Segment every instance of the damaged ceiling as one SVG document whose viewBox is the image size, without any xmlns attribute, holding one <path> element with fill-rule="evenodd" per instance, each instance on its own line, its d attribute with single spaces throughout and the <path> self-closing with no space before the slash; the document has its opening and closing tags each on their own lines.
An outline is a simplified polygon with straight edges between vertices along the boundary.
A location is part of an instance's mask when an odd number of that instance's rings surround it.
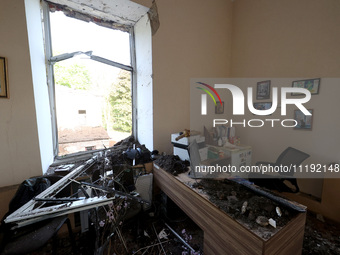
<svg viewBox="0 0 340 255">
<path fill-rule="evenodd" d="M 127 27 L 131 27 L 143 16 L 148 12 L 149 8 L 143 6 L 129 0 L 49 0 L 48 2 L 61 6 L 65 7 L 66 6 L 74 11 L 100 19 L 109 21 L 123 25 Z"/>
</svg>

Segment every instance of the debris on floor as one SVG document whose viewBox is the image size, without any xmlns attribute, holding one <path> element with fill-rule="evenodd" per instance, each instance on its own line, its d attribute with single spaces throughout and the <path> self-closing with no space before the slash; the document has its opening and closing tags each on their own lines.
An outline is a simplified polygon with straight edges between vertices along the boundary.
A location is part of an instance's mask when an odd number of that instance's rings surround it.
<svg viewBox="0 0 340 255">
<path fill-rule="evenodd" d="M 122 234 L 129 250 L 125 250 L 117 235 L 112 242 L 112 251 L 117 255 L 134 254 L 138 255 L 145 254 L 155 255 L 164 254 L 176 254 L 198 255 L 203 254 L 203 231 L 201 230 L 187 217 L 184 221 L 176 222 L 165 222 L 161 215 L 154 217 L 146 217 L 146 215 L 139 218 L 139 222 L 135 219 L 126 223 L 123 228 Z"/>
<path fill-rule="evenodd" d="M 76 193 L 89 198 L 94 195 L 117 196 L 112 202 L 105 205 L 91 208 L 86 213 L 90 223 L 87 231 L 80 231 L 81 219 L 76 224 L 79 230 L 75 234 L 76 254 L 87 255 L 99 254 L 118 255 L 168 254 L 199 255 L 203 254 L 203 231 L 189 218 L 164 194 L 151 197 L 143 182 L 141 189 L 146 190 L 150 201 L 150 206 L 145 207 L 140 202 L 144 198 L 136 190 L 138 178 L 152 174 L 146 168 L 145 164 L 152 161 L 152 154 L 143 146 L 134 141 L 133 136 L 123 140 L 112 147 L 102 151 L 95 164 L 91 165 L 78 180 L 73 180 L 73 188 L 76 187 Z M 289 222 L 296 215 L 295 211 L 267 198 L 254 193 L 240 184 L 227 180 L 218 180 L 206 179 L 197 182 L 191 187 L 206 197 L 223 211 L 258 235 L 267 240 Z M 303 255 L 312 254 L 340 254 L 340 225 L 331 224 L 320 216 L 307 214 L 303 248 Z M 189 162 L 180 160 L 177 156 L 168 155 L 160 157 L 155 161 L 159 166 L 174 175 L 187 172 Z M 62 174 L 66 175 L 83 164 L 84 161 L 66 162 L 50 167 L 48 175 Z M 72 254 L 70 239 L 66 236 L 58 239 L 59 247 L 55 254 L 60 255 Z M 30 255 L 51 254 L 52 240 L 46 246 Z M 77 184 L 83 187 L 78 189 Z M 149 182 L 146 186 L 150 186 Z"/>
<path fill-rule="evenodd" d="M 302 255 L 311 255 L 318 254 L 327 255 L 331 254 L 332 255 L 336 255 L 340 254 L 340 224 L 324 219 L 324 221 L 320 221 L 316 215 L 312 213 L 308 213 L 306 221 L 304 237 Z"/>
<path fill-rule="evenodd" d="M 99 150 L 89 154 L 84 154 L 85 158 L 71 163 L 74 157 L 67 163 L 67 157 L 63 157 L 63 163 L 53 165 L 44 177 L 51 179 L 50 184 L 39 194 L 30 198 L 23 207 L 17 209 L 9 214 L 4 220 L 10 231 L 17 227 L 20 231 L 21 227 L 36 224 L 46 219 L 52 219 L 58 216 L 73 213 L 80 213 L 80 223 L 82 232 L 88 231 L 91 235 L 88 248 L 94 254 L 101 254 L 108 249 L 113 235 L 121 236 L 120 229 L 124 221 L 137 215 L 142 211 L 145 205 L 152 205 L 152 174 L 148 172 L 145 164 L 151 162 L 151 154 L 148 149 L 134 141 L 133 137 L 129 137 L 112 147 L 104 150 Z"/>
<path fill-rule="evenodd" d="M 203 231 L 194 223 L 181 212 L 177 210 L 170 222 L 159 213 L 159 202 L 156 200 L 157 207 L 155 215 L 152 217 L 148 214 L 144 214 L 140 217 L 135 217 L 123 223 L 121 227 L 121 234 L 125 241 L 125 245 L 129 248 L 127 253 L 119 236 L 115 235 L 112 237 L 110 245 L 110 253 L 103 253 L 113 255 L 123 255 L 144 254 L 152 255 L 165 254 L 160 252 L 161 248 L 160 244 L 161 242 L 166 254 L 181 255 L 181 254 L 192 255 L 186 246 L 168 230 L 164 223 L 166 222 L 196 251 L 196 254 L 203 254 Z M 326 220 L 323 222 L 317 220 L 315 215 L 311 213 L 307 213 L 307 218 L 303 246 L 302 255 L 336 255 L 340 254 L 340 225 Z M 89 233 L 83 233 L 77 232 L 76 239 L 77 255 L 94 255 L 88 248 L 90 238 Z M 57 255 L 65 255 L 72 254 L 70 240 L 66 236 L 58 240 L 59 241 Z M 49 243 L 45 248 L 29 255 L 47 255 L 52 254 L 51 249 L 53 243 Z M 154 226 L 158 234 L 159 242 L 152 226 Z"/>
</svg>

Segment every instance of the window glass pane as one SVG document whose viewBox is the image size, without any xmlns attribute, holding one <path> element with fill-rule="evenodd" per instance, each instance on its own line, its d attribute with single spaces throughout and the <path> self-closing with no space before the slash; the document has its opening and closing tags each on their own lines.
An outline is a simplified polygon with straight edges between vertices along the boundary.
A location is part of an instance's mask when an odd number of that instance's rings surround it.
<svg viewBox="0 0 340 255">
<path fill-rule="evenodd" d="M 50 13 L 53 56 L 54 55 L 58 55 L 64 53 L 71 53 L 77 51 L 93 51 L 93 55 L 104 57 L 113 61 L 121 63 L 126 65 L 130 65 L 130 42 L 129 33 L 102 27 L 90 22 L 89 23 L 65 16 L 62 12 L 58 12 Z"/>
</svg>

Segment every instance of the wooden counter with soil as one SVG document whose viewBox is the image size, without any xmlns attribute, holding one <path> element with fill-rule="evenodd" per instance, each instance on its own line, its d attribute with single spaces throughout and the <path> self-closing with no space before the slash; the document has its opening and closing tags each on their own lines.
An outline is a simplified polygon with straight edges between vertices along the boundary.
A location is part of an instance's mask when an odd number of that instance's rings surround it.
<svg viewBox="0 0 340 255">
<path fill-rule="evenodd" d="M 216 206 L 207 195 L 198 193 L 197 189 L 192 189 L 188 184 L 191 179 L 183 174 L 181 177 L 176 177 L 163 170 L 154 164 L 154 180 L 156 185 L 162 190 L 204 231 L 204 254 L 209 255 L 240 254 L 301 254 L 303 241 L 306 213 L 300 213 L 292 214 L 288 223 L 281 227 L 276 229 L 275 233 L 270 236 L 264 237 L 246 225 L 241 223 Z"/>
</svg>

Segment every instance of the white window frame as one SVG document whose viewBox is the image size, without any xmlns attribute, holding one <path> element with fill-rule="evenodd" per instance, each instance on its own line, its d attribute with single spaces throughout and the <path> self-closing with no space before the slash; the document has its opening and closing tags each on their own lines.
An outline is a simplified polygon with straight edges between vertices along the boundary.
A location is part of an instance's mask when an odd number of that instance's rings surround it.
<svg viewBox="0 0 340 255">
<path fill-rule="evenodd" d="M 52 46 L 51 36 L 50 15 L 50 9 L 48 5 L 49 4 L 42 0 L 42 9 L 44 20 L 45 50 L 46 59 L 47 77 L 47 82 L 49 94 L 50 107 L 51 115 L 52 131 L 53 147 L 53 153 L 56 160 L 65 159 L 70 160 L 70 158 L 75 158 L 88 157 L 99 150 L 88 151 L 75 153 L 63 156 L 63 157 L 58 156 L 59 149 L 57 124 L 56 105 L 55 87 L 54 70 L 53 66 L 56 59 L 53 55 Z M 136 139 L 137 135 L 137 113 L 136 102 L 137 98 L 136 65 L 135 42 L 134 32 L 134 28 L 132 26 L 129 31 L 130 39 L 130 61 L 131 65 L 129 66 L 112 61 L 106 59 L 98 56 L 93 56 L 95 61 L 97 61 L 117 67 L 121 69 L 131 71 L 131 79 L 132 107 L 132 134 Z"/>
</svg>

